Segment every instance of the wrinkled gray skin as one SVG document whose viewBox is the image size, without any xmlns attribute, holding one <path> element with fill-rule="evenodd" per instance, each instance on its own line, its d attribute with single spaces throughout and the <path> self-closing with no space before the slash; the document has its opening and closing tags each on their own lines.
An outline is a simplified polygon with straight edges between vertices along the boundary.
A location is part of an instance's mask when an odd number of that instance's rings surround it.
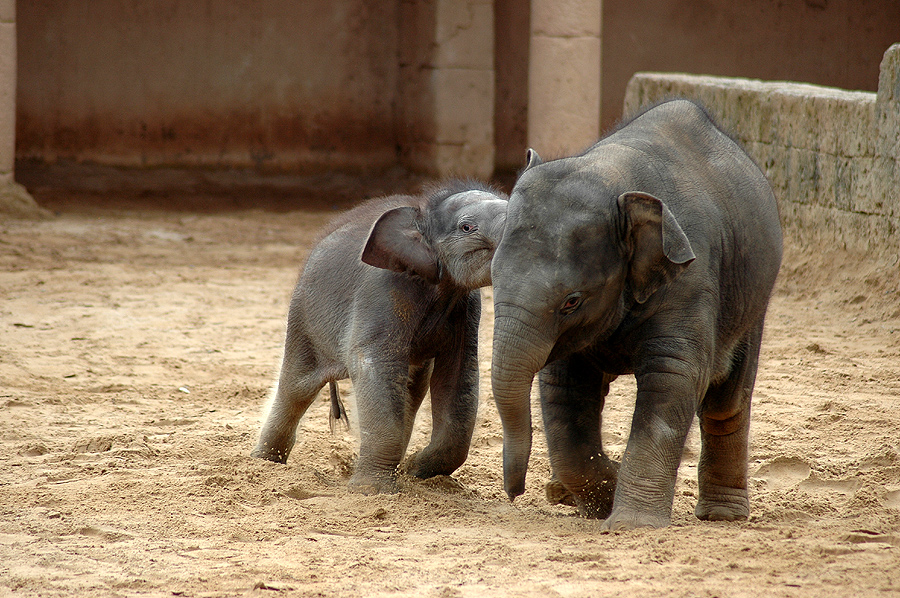
<svg viewBox="0 0 900 598">
<path fill-rule="evenodd" d="M 293 294 L 289 311 L 284 355 L 276 395 L 252 455 L 284 464 L 294 444 L 297 424 L 325 383 L 332 383 L 332 416 L 342 416 L 333 381 L 349 377 L 355 386 L 360 430 L 360 455 L 349 489 L 366 494 L 397 492 L 396 472 L 409 442 L 414 419 L 427 390 L 431 390 L 433 429 L 429 445 L 407 461 L 408 473 L 421 478 L 454 472 L 466 459 L 474 427 L 478 400 L 477 336 L 480 313 L 480 287 L 490 285 L 490 260 L 503 231 L 507 202 L 505 196 L 474 183 L 455 181 L 420 196 L 393 196 L 368 202 L 342 216 L 312 251 Z"/>
<path fill-rule="evenodd" d="M 696 516 L 706 520 L 738 520 L 748 517 L 747 471 L 750 406 L 766 309 L 781 260 L 782 238 L 775 198 L 765 177 L 751 159 L 693 103 L 673 100 L 648 110 L 579 156 L 542 163 L 534 153 L 510 195 L 506 231 L 492 262 L 495 309 L 492 385 L 504 432 L 504 488 L 511 499 L 523 493 L 532 435 L 529 396 L 533 376 L 539 371 L 541 405 L 554 478 L 548 490 L 569 492 L 583 515 L 605 519 L 606 530 L 669 525 L 676 477 L 685 439 L 695 413 L 699 416 L 702 446 Z M 623 463 L 614 463 L 602 452 L 601 413 L 610 384 L 618 375 L 634 373 L 638 395 Z"/>
</svg>

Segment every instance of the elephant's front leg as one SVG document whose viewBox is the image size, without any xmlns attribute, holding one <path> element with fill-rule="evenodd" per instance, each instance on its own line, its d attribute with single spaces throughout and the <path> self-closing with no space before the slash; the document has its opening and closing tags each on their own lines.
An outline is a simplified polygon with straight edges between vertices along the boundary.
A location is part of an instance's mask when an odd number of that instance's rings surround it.
<svg viewBox="0 0 900 598">
<path fill-rule="evenodd" d="M 581 356 L 576 355 L 554 362 L 541 370 L 539 377 L 542 411 L 553 475 L 550 486 L 559 493 L 558 484 L 573 497 L 576 505 L 584 516 L 598 518 L 607 517 L 612 507 L 616 484 L 618 464 L 610 460 L 603 451 L 601 436 L 602 409 L 612 376 L 607 375 L 593 367 Z"/>
<path fill-rule="evenodd" d="M 480 315 L 479 303 L 470 302 L 465 320 L 465 334 L 455 334 L 457 341 L 438 354 L 434 361 L 434 368 L 431 378 L 432 435 L 428 446 L 409 458 L 407 467 L 410 474 L 420 478 L 451 474 L 464 463 L 468 455 L 477 415 L 479 387 L 477 345 L 478 319 Z"/>
<path fill-rule="evenodd" d="M 704 370 L 682 354 L 658 354 L 643 361 L 637 373 L 637 396 L 630 435 L 620 468 L 613 510 L 602 526 L 606 529 L 621 530 L 642 527 L 664 527 L 670 524 L 676 478 L 685 440 L 696 408 L 700 373 Z"/>
<path fill-rule="evenodd" d="M 360 451 L 356 469 L 349 482 L 350 491 L 366 494 L 395 493 L 399 491 L 397 483 L 397 468 L 405 452 L 409 439 L 407 431 L 414 413 L 410 414 L 410 370 L 408 362 L 400 360 L 386 361 L 383 355 L 370 354 L 362 358 L 351 374 L 356 395 L 360 435 Z"/>
</svg>

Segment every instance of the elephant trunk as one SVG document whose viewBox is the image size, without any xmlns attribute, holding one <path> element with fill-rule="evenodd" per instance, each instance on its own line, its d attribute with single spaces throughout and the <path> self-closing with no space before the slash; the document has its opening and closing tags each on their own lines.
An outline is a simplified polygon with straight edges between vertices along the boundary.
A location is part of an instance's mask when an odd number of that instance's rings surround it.
<svg viewBox="0 0 900 598">
<path fill-rule="evenodd" d="M 528 313 L 508 306 L 495 304 L 495 314 L 492 368 L 492 390 L 503 427 L 503 463 L 505 491 L 511 500 L 524 493 L 526 472 L 531 449 L 532 437 L 530 394 L 534 376 L 544 365 L 552 347 L 537 331 L 533 325 L 526 324 Z"/>
</svg>

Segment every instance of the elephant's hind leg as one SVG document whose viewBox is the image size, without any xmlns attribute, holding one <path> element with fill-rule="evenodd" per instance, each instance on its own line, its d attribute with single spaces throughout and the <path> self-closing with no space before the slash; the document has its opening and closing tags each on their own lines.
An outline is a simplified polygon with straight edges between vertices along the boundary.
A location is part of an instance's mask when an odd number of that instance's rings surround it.
<svg viewBox="0 0 900 598">
<path fill-rule="evenodd" d="M 731 375 L 722 383 L 709 389 L 700 405 L 699 414 L 702 446 L 698 469 L 699 500 L 694 513 L 701 520 L 725 521 L 744 520 L 749 516 L 749 503 L 747 486 L 748 452 L 751 398 L 756 376 L 762 331 L 762 323 L 735 350 Z"/>
<path fill-rule="evenodd" d="M 285 464 L 295 442 L 297 425 L 327 380 L 317 367 L 313 352 L 305 338 L 299 340 L 294 344 L 289 344 L 284 358 L 275 394 L 264 423 L 256 446 L 252 452 L 251 456 Z"/>
<path fill-rule="evenodd" d="M 407 467 L 410 474 L 423 479 L 439 475 L 450 475 L 464 463 L 467 457 L 475 425 L 478 404 L 477 373 L 475 369 L 446 368 L 443 363 L 435 366 L 431 381 L 432 432 L 430 443 L 419 452 L 408 459 Z"/>
</svg>

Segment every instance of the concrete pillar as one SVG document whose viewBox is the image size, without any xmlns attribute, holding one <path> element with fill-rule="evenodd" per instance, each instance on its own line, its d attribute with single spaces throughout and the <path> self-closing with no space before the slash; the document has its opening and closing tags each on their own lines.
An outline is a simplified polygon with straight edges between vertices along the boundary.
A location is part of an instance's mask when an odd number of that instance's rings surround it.
<svg viewBox="0 0 900 598">
<path fill-rule="evenodd" d="M 876 163 L 877 173 L 873 178 L 873 190 L 881 212 L 892 218 L 900 218 L 900 159 L 900 44 L 893 44 L 884 54 L 880 69 L 880 74 L 875 108 L 876 140 Z"/>
<path fill-rule="evenodd" d="M 16 36 L 15 13 L 15 0 L 0 0 L 0 185 L 5 185 L 13 181 L 15 150 L 15 105 L 16 83 Z"/>
<path fill-rule="evenodd" d="M 17 62 L 15 7 L 15 0 L 0 0 L 0 216 L 25 217 L 42 217 L 50 214 L 38 207 L 25 188 L 14 182 Z"/>
<path fill-rule="evenodd" d="M 400 7 L 400 82 L 398 115 L 399 125 L 398 135 L 403 163 L 414 169 L 441 176 L 455 175 L 489 178 L 494 170 L 494 47 L 493 0 L 402 0 Z"/>
<path fill-rule="evenodd" d="M 600 41 L 602 0 L 531 0 L 531 25 L 528 118 L 528 144 L 546 159 L 571 155 L 582 151 L 594 143 L 600 135 Z"/>
<path fill-rule="evenodd" d="M 494 165 L 494 49 L 493 0 L 437 0 L 434 69 L 432 76 L 435 105 L 436 170 L 442 175 L 456 174 L 487 178 L 493 173 Z"/>
</svg>

